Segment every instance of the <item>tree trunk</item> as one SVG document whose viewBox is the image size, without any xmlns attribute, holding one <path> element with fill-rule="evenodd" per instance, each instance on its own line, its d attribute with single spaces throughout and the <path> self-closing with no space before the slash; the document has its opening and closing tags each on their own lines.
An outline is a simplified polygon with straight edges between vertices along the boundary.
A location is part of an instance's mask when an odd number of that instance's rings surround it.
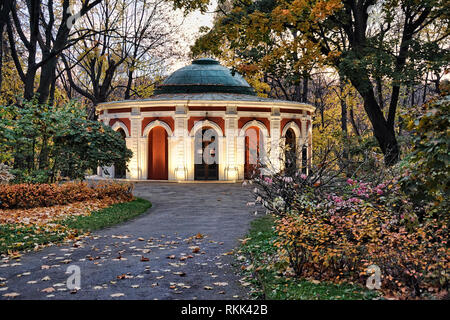
<svg viewBox="0 0 450 320">
<path fill-rule="evenodd" d="M 372 125 L 374 135 L 377 140 L 384 155 L 385 164 L 389 166 L 394 164 L 399 160 L 400 152 L 398 144 L 393 127 L 388 124 L 375 98 L 372 84 L 368 78 L 351 73 L 347 75 L 355 88 L 356 88 L 363 98 L 364 104 L 364 108 Z"/>
</svg>

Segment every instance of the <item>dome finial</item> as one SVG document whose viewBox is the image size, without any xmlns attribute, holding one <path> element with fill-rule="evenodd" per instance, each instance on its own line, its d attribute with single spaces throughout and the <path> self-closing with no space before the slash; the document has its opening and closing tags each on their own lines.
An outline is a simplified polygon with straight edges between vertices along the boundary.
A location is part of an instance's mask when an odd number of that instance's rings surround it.
<svg viewBox="0 0 450 320">
<path fill-rule="evenodd" d="M 218 64 L 220 63 L 216 60 L 212 58 L 199 58 L 192 61 L 193 64 Z"/>
</svg>

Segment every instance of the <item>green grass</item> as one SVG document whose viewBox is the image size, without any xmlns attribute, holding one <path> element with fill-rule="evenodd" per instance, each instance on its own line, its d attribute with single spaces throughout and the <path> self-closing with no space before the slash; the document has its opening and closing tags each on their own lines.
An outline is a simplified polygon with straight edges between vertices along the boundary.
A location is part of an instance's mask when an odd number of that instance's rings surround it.
<svg viewBox="0 0 450 320">
<path fill-rule="evenodd" d="M 67 232 L 62 227 L 54 228 L 34 226 L 27 226 L 15 224 L 0 224 L 0 254 L 10 251 L 19 251 L 32 249 L 37 245 L 42 245 L 54 242 L 60 242 L 67 236 Z"/>
<path fill-rule="evenodd" d="M 81 232 L 93 231 L 121 223 L 133 218 L 147 211 L 151 206 L 151 202 L 140 198 L 138 198 L 130 202 L 115 204 L 107 208 L 93 212 L 88 216 L 83 216 L 71 217 L 61 222 L 61 224 L 71 229 L 75 229 Z"/>
<path fill-rule="evenodd" d="M 253 270 L 243 272 L 251 279 L 250 281 L 253 286 L 253 294 L 255 298 L 273 300 L 348 300 L 371 299 L 377 297 L 377 293 L 357 285 L 345 284 L 336 284 L 325 282 L 315 283 L 302 279 L 282 276 L 276 270 L 280 265 L 273 268 L 265 268 L 271 260 L 276 252 L 276 248 L 272 245 L 276 238 L 273 228 L 274 222 L 274 218 L 268 215 L 253 221 L 248 236 L 249 240 L 240 248 L 241 253 L 250 259 L 250 263 L 254 266 Z M 253 271 L 259 267 L 263 268 L 257 272 Z"/>
<path fill-rule="evenodd" d="M 98 211 L 94 211 L 88 216 L 82 216 L 72 217 L 44 226 L 28 226 L 17 224 L 0 224 L 0 254 L 10 251 L 20 251 L 32 249 L 37 245 L 43 245 L 53 243 L 62 242 L 69 234 L 76 235 L 100 229 L 124 222 L 141 214 L 147 211 L 151 206 L 150 202 L 140 198 L 129 202 L 116 204 Z"/>
</svg>

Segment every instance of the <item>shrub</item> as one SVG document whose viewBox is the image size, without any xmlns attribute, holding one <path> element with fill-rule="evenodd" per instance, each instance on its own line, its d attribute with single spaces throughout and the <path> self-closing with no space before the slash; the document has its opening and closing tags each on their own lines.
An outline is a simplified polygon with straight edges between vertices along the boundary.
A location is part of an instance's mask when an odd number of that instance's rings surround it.
<svg viewBox="0 0 450 320">
<path fill-rule="evenodd" d="M 0 161 L 9 163 L 14 169 L 15 183 L 44 183 L 55 182 L 62 178 L 71 180 L 84 178 L 86 171 L 93 168 L 110 166 L 121 161 L 127 163 L 132 156 L 132 152 L 126 147 L 126 143 L 119 133 L 115 132 L 108 126 L 101 122 L 89 120 L 83 107 L 75 103 L 71 102 L 61 105 L 38 105 L 32 102 L 25 102 L 21 105 L 1 106 L 0 111 Z"/>
<path fill-rule="evenodd" d="M 365 283 L 367 267 L 374 264 L 380 267 L 382 276 L 382 288 L 386 291 L 412 296 L 419 296 L 426 290 L 441 290 L 447 287 L 450 276 L 447 272 L 449 264 L 449 251 L 447 247 L 448 232 L 447 226 L 436 219 L 417 225 L 409 231 L 404 216 L 392 212 L 383 205 L 377 205 L 358 198 L 342 199 L 338 197 L 332 197 L 327 204 L 305 209 L 302 205 L 300 213 L 294 209 L 291 213 L 278 219 L 276 227 L 279 239 L 276 244 L 288 257 L 291 265 L 298 277 L 312 277 L 320 280 L 360 282 Z"/>
<path fill-rule="evenodd" d="M 277 246 L 281 260 L 287 259 L 296 276 L 303 278 L 313 278 L 323 281 L 341 281 L 365 283 L 368 278 L 367 268 L 374 264 L 380 268 L 383 292 L 401 297 L 414 297 L 423 296 L 424 292 L 443 293 L 447 291 L 450 277 L 448 273 L 450 252 L 447 247 L 448 235 L 448 215 L 427 215 L 425 220 L 420 213 L 426 210 L 398 183 L 403 177 L 394 170 L 390 173 L 380 172 L 379 177 L 391 177 L 388 179 L 369 182 L 344 177 L 345 168 L 339 165 L 333 160 L 327 161 L 323 160 L 311 167 L 308 175 L 298 171 L 290 175 L 286 172 L 274 173 L 270 176 L 258 175 L 252 180 L 256 201 L 276 215 Z"/>
<path fill-rule="evenodd" d="M 133 198 L 132 193 L 133 185 L 125 183 L 101 183 L 94 186 L 90 186 L 84 182 L 71 182 L 62 184 L 28 184 L 0 185 L 0 208 L 22 208 L 45 207 L 62 204 L 70 203 L 92 199 L 102 199 L 108 197 L 113 197 L 125 201 L 129 201 Z"/>
<path fill-rule="evenodd" d="M 413 149 L 404 165 L 404 171 L 400 181 L 402 188 L 409 194 L 417 207 L 423 209 L 420 213 L 420 218 L 433 217 L 437 217 L 441 215 L 448 215 L 450 192 L 450 156 L 449 152 L 450 144 L 450 96 L 446 96 L 440 100 L 425 104 L 419 112 L 407 116 L 408 123 L 408 127 L 411 131 L 413 139 Z"/>
</svg>

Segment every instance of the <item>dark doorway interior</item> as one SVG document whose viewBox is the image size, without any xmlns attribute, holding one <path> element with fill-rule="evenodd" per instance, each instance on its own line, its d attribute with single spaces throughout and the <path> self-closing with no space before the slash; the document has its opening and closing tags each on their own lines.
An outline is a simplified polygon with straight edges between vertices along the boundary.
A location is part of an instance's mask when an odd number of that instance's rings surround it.
<svg viewBox="0 0 450 320">
<path fill-rule="evenodd" d="M 117 178 L 122 179 L 126 178 L 126 165 L 125 161 L 122 160 L 116 163 L 115 162 L 114 171 L 114 177 Z M 125 141 L 126 135 L 123 129 L 120 128 L 117 132 L 119 132 Z"/>
<path fill-rule="evenodd" d="M 296 139 L 295 133 L 293 129 L 289 128 L 286 132 L 285 137 L 285 171 L 288 173 L 295 172 L 297 164 L 296 165 L 297 160 Z"/>
<path fill-rule="evenodd" d="M 207 130 L 213 130 L 210 128 L 206 128 L 199 130 L 195 137 L 195 154 L 194 177 L 195 180 L 219 180 L 219 173 L 217 160 L 213 163 L 206 163 L 211 161 L 205 161 L 205 152 L 210 152 L 212 157 L 218 160 L 218 147 L 216 143 L 216 148 L 207 148 L 210 144 L 214 142 L 217 137 L 217 133 L 211 136 L 205 134 Z"/>
</svg>

